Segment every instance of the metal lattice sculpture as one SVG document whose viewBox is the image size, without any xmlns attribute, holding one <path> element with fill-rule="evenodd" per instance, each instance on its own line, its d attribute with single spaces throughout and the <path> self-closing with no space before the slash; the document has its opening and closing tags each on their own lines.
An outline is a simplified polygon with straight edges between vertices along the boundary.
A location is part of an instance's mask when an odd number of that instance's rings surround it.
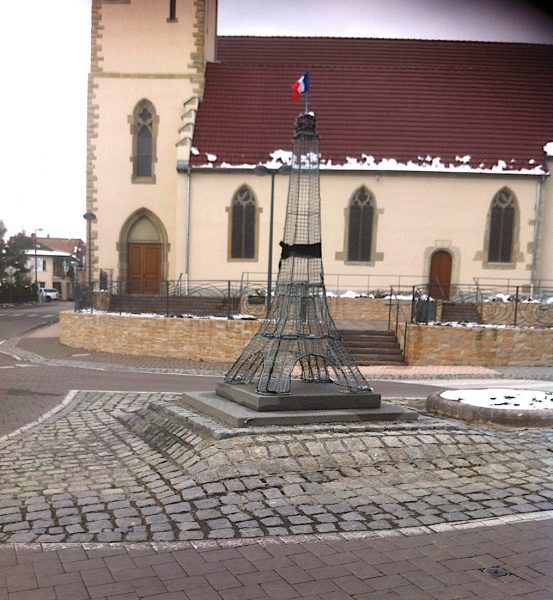
<svg viewBox="0 0 553 600">
<path fill-rule="evenodd" d="M 301 370 L 301 379 L 306 382 L 337 383 L 341 392 L 366 392 L 372 390 L 344 346 L 329 312 L 326 295 L 321 254 L 320 200 L 319 187 L 319 143 L 314 114 L 300 114 L 296 121 L 284 236 L 274 297 L 268 317 L 226 376 L 225 383 L 256 383 L 257 393 L 286 393 L 290 391 L 292 374 L 296 366 Z"/>
</svg>

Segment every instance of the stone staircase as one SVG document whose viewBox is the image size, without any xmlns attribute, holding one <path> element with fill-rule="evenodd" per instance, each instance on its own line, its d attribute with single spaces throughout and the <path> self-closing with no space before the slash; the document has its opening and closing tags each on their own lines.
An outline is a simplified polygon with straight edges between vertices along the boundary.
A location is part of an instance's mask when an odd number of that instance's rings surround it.
<svg viewBox="0 0 553 600">
<path fill-rule="evenodd" d="M 472 303 L 457 303 L 449 301 L 443 301 L 442 310 L 441 322 L 467 322 L 482 323 L 482 320 L 476 304 Z"/>
<path fill-rule="evenodd" d="M 355 361 L 358 366 L 366 366 L 389 365 L 397 366 L 405 364 L 404 358 L 394 332 L 385 330 L 353 329 L 342 329 L 339 332 L 345 346 Z"/>
</svg>

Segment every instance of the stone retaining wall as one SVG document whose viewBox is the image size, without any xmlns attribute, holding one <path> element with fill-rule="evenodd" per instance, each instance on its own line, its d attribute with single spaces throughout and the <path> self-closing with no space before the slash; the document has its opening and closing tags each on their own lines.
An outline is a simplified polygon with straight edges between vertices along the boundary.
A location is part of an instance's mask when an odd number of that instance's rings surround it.
<svg viewBox="0 0 553 600">
<path fill-rule="evenodd" d="M 363 320 L 388 321 L 390 311 L 389 300 L 381 298 L 349 298 L 331 297 L 327 299 L 333 320 Z M 402 300 L 400 303 L 407 318 L 411 315 L 411 300 Z M 392 313 L 392 319 L 395 319 L 395 304 L 394 302 Z"/>
<path fill-rule="evenodd" d="M 259 328 L 259 321 L 215 319 L 201 319 L 157 318 L 100 313 L 96 314 L 87 314 L 71 312 L 60 312 L 60 342 L 65 345 L 97 352 L 179 358 L 212 362 L 234 362 Z"/>
<path fill-rule="evenodd" d="M 61 312 L 60 342 L 65 345 L 97 352 L 181 358 L 211 362 L 234 362 L 259 328 L 259 321 L 215 319 L 152 318 L 101 313 L 92 315 L 72 312 Z M 495 328 L 458 328 L 408 324 L 406 359 L 408 365 L 553 366 L 553 329 Z M 398 341 L 403 345 L 403 326 L 398 331 Z"/>
<path fill-rule="evenodd" d="M 553 366 L 553 329 L 493 328 L 476 327 L 464 328 L 408 324 L 406 362 L 410 365 L 519 366 Z"/>
</svg>

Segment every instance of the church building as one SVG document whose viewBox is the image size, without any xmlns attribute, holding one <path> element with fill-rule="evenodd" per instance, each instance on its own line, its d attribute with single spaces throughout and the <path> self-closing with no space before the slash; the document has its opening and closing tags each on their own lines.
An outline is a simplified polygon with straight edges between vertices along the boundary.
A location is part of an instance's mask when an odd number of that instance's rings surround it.
<svg viewBox="0 0 553 600">
<path fill-rule="evenodd" d="M 309 109 L 316 114 L 321 150 L 322 251 L 327 289 L 370 291 L 432 282 L 436 295 L 447 298 L 457 286 L 476 282 L 553 287 L 553 186 L 550 175 L 553 164 L 553 45 L 509 43 L 347 38 L 239 37 L 217 36 L 217 0 L 93 0 L 91 59 L 88 100 L 87 212 L 92 213 L 91 236 L 94 280 L 108 277 L 119 283 L 122 293 L 159 293 L 163 281 L 266 281 L 268 268 L 276 273 L 280 238 L 284 223 L 292 133 L 295 116 L 306 109 L 304 97 L 293 103 L 291 84 L 307 71 L 310 76 Z M 270 239 L 275 260 L 268 260 Z"/>
</svg>

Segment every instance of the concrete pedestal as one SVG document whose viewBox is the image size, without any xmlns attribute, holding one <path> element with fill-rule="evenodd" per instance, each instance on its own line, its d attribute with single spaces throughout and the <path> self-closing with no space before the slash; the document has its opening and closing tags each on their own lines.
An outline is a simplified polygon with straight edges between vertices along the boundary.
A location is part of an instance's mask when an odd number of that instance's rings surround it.
<svg viewBox="0 0 553 600">
<path fill-rule="evenodd" d="M 410 421 L 418 420 L 418 413 L 404 408 L 381 402 L 380 395 L 372 392 L 352 393 L 340 393 L 334 384 L 317 384 L 298 382 L 293 382 L 291 394 L 273 395 L 259 395 L 253 386 L 220 383 L 214 392 L 189 392 L 182 395 L 182 403 L 191 410 L 199 412 L 231 427 L 280 426 L 347 422 Z"/>
</svg>

